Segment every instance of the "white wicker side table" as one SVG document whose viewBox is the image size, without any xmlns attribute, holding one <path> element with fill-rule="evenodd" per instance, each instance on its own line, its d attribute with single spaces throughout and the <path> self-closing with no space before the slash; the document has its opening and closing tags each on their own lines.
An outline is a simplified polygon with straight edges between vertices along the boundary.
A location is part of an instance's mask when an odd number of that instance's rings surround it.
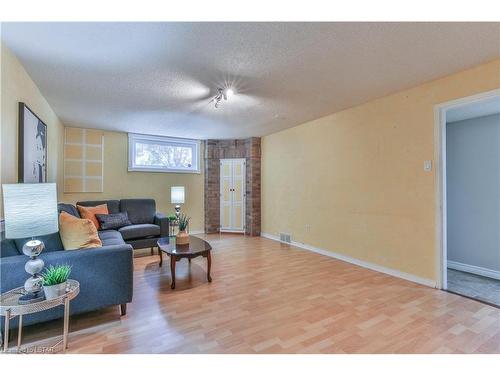
<svg viewBox="0 0 500 375">
<path fill-rule="evenodd" d="M 47 310 L 64 304 L 64 313 L 63 336 L 62 343 L 64 352 L 67 347 L 69 323 L 69 315 L 70 301 L 78 295 L 80 290 L 79 282 L 74 280 L 68 280 L 65 294 L 56 298 L 29 304 L 18 304 L 19 297 L 23 295 L 23 287 L 16 288 L 0 295 L 0 316 L 5 316 L 4 336 L 4 353 L 8 348 L 9 324 L 10 320 L 17 316 L 19 317 L 18 340 L 18 350 L 20 349 L 22 337 L 22 323 L 23 315 L 31 314 Z"/>
</svg>

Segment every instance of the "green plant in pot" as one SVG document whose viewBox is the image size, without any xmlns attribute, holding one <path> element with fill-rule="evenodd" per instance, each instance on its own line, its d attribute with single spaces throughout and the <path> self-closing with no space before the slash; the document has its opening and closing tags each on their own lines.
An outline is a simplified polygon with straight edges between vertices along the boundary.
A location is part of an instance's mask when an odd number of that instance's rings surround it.
<svg viewBox="0 0 500 375">
<path fill-rule="evenodd" d="M 187 244 L 189 243 L 188 224 L 189 226 L 190 217 L 188 217 L 184 214 L 182 212 L 179 216 L 178 221 L 179 232 L 176 236 L 176 244 L 180 245 Z"/>
<path fill-rule="evenodd" d="M 46 268 L 42 274 L 43 280 L 43 287 L 46 299 L 51 299 L 56 298 L 62 295 L 66 292 L 67 281 L 71 272 L 71 265 L 58 265 L 54 266 L 50 265 L 50 266 Z"/>
</svg>

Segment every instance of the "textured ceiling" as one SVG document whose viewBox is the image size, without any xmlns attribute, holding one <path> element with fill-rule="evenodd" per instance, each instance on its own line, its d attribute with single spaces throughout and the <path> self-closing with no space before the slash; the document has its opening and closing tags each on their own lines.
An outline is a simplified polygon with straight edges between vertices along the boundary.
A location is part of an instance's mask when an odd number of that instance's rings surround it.
<svg viewBox="0 0 500 375">
<path fill-rule="evenodd" d="M 17 56 L 63 122 L 68 125 L 196 138 L 227 138 L 265 135 L 289 127 L 500 57 L 500 23 L 2 23 L 2 39 Z M 218 86 L 232 85 L 238 94 L 217 109 L 208 103 Z"/>
</svg>

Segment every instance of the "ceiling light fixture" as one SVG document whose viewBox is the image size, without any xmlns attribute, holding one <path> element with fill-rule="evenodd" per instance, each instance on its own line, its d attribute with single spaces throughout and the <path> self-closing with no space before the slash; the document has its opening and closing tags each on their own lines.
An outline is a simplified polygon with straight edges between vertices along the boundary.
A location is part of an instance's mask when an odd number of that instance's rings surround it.
<svg viewBox="0 0 500 375">
<path fill-rule="evenodd" d="M 229 88 L 224 89 L 220 88 L 217 88 L 217 93 L 213 99 L 213 100 L 215 104 L 215 108 L 218 108 L 220 103 L 223 99 L 226 100 L 235 94 L 233 89 Z"/>
</svg>

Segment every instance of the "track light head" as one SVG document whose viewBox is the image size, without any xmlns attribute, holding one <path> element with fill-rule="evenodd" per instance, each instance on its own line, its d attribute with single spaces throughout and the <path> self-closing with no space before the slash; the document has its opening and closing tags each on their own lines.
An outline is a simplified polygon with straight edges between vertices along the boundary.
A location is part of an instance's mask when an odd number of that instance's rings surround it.
<svg viewBox="0 0 500 375">
<path fill-rule="evenodd" d="M 231 88 L 227 88 L 225 89 L 221 88 L 217 88 L 217 93 L 213 99 L 215 107 L 215 108 L 219 108 L 219 105 L 222 100 L 222 99 L 227 100 L 235 94 L 234 90 Z"/>
</svg>

